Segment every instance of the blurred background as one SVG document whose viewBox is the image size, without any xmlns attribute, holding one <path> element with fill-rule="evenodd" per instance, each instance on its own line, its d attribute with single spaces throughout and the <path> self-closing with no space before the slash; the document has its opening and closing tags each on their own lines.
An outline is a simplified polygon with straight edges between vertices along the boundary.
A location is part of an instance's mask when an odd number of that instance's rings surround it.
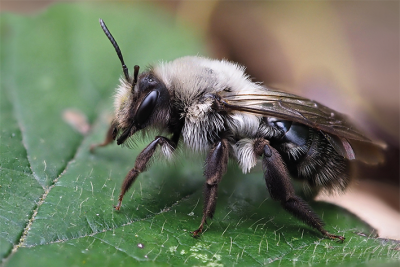
<svg viewBox="0 0 400 267">
<path fill-rule="evenodd" d="M 236 61 L 247 67 L 247 72 L 255 81 L 318 101 L 336 110 L 349 115 L 356 124 L 375 140 L 386 142 L 386 162 L 378 166 L 361 166 L 357 181 L 346 194 L 334 196 L 320 195 L 318 199 L 331 202 L 345 207 L 378 229 L 381 237 L 400 239 L 399 148 L 399 128 L 400 74 L 399 62 L 400 56 L 399 1 L 326 1 L 320 2 L 304 1 L 151 1 L 155 5 L 174 16 L 177 25 L 182 24 L 189 25 L 203 37 L 210 57 Z M 40 12 L 57 1 L 7 1 L 1 0 L 0 10 L 28 15 Z M 139 3 L 133 0 L 132 5 Z"/>
</svg>

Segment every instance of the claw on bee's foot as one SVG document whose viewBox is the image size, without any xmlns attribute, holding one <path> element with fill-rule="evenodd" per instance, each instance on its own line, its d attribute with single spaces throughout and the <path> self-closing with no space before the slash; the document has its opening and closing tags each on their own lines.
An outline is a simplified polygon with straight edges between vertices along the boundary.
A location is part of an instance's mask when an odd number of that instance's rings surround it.
<svg viewBox="0 0 400 267">
<path fill-rule="evenodd" d="M 90 145 L 89 151 L 91 152 L 89 153 L 94 153 L 97 148 L 100 147 L 104 147 L 106 146 L 114 140 L 108 141 L 107 140 L 102 143 L 99 143 Z"/>
<path fill-rule="evenodd" d="M 121 204 L 122 206 L 122 201 L 120 200 L 117 205 L 118 206 L 113 206 L 115 210 L 120 210 Z"/>
<path fill-rule="evenodd" d="M 201 225 L 198 229 L 192 232 L 191 231 L 192 237 L 196 238 L 200 237 L 201 231 L 202 233 L 203 226 Z"/>
</svg>

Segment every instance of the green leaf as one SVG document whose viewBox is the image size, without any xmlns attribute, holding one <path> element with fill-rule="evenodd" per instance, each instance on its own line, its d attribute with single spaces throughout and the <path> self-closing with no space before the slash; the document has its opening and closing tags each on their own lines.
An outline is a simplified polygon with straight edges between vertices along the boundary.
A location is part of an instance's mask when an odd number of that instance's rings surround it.
<svg viewBox="0 0 400 267">
<path fill-rule="evenodd" d="M 220 186 L 217 211 L 203 235 L 196 240 L 189 233 L 198 228 L 202 214 L 202 192 L 204 180 L 202 176 L 203 156 L 180 151 L 171 165 L 155 161 L 152 167 L 140 176 L 126 196 L 119 212 L 114 210 L 122 180 L 133 165 L 136 156 L 150 139 L 138 142 L 136 149 L 122 149 L 114 145 L 89 153 L 90 145 L 102 140 L 107 129 L 111 113 L 113 89 L 122 73 L 120 64 L 113 48 L 98 25 L 98 18 L 103 18 L 121 48 L 126 62 L 131 69 L 135 63 L 141 66 L 190 54 L 199 54 L 203 49 L 193 30 L 178 24 L 173 18 L 150 6 L 138 3 L 132 5 L 95 3 L 97 5 L 81 4 L 58 4 L 41 14 L 29 17 L 6 14 L 1 15 L 1 62 L 0 203 L 0 252 L 4 266 L 126 266 L 126 264 L 171 266 L 190 265 L 204 266 L 263 265 L 324 265 L 373 266 L 386 263 L 398 263 L 400 257 L 398 243 L 394 241 L 377 239 L 367 225 L 343 209 L 326 203 L 310 203 L 316 212 L 322 216 L 327 225 L 327 230 L 346 236 L 346 242 L 340 243 L 326 239 L 317 232 L 286 213 L 279 204 L 269 199 L 260 168 L 245 177 L 233 163 Z M 67 122 L 64 114 L 72 110 L 76 119 L 87 119 L 93 126 L 89 134 L 83 135 Z"/>
</svg>

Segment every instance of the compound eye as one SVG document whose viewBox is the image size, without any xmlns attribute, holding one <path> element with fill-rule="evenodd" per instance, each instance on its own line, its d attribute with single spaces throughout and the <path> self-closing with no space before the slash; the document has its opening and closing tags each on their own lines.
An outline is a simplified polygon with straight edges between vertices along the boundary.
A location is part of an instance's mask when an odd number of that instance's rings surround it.
<svg viewBox="0 0 400 267">
<path fill-rule="evenodd" d="M 144 99 L 140 105 L 136 113 L 134 121 L 139 126 L 143 125 L 150 117 L 155 107 L 157 100 L 159 96 L 159 92 L 155 90 L 152 91 L 146 95 Z"/>
</svg>

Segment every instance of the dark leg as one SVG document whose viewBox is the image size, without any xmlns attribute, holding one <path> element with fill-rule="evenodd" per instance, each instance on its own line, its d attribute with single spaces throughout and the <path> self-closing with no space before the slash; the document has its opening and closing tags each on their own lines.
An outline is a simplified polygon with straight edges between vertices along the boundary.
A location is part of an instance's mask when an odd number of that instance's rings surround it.
<svg viewBox="0 0 400 267">
<path fill-rule="evenodd" d="M 297 196 L 291 183 L 288 171 L 278 151 L 269 145 L 268 141 L 264 139 L 260 139 L 260 141 L 255 143 L 255 153 L 260 156 L 263 155 L 263 167 L 266 184 L 272 199 L 280 201 L 282 206 L 288 211 L 298 218 L 316 229 L 326 236 L 332 239 L 338 239 L 343 241 L 345 237 L 329 234 L 323 227 L 324 223 L 315 213 L 309 205 L 304 200 Z"/>
<path fill-rule="evenodd" d="M 118 205 L 114 209 L 119 210 L 121 206 L 123 197 L 128 190 L 141 172 L 145 171 L 148 166 L 149 161 L 153 155 L 158 145 L 162 146 L 163 145 L 168 145 L 175 149 L 176 148 L 176 144 L 172 142 L 168 138 L 158 136 L 137 156 L 134 168 L 129 171 L 124 180 L 122 185 Z"/>
<path fill-rule="evenodd" d="M 97 147 L 102 147 L 106 146 L 114 141 L 115 137 L 115 127 L 113 123 L 112 122 L 106 134 L 105 140 L 101 143 L 96 144 L 92 144 L 90 147 L 90 152 L 92 152 L 92 154 Z"/>
<path fill-rule="evenodd" d="M 212 218 L 214 214 L 216 206 L 217 193 L 218 185 L 227 168 L 228 159 L 229 153 L 228 141 L 224 139 L 215 144 L 215 145 L 210 151 L 207 157 L 205 165 L 205 169 L 204 174 L 206 178 L 206 182 L 204 192 L 204 200 L 203 215 L 200 226 L 197 230 L 192 233 L 194 237 L 198 236 L 201 233 L 207 218 Z"/>
</svg>

